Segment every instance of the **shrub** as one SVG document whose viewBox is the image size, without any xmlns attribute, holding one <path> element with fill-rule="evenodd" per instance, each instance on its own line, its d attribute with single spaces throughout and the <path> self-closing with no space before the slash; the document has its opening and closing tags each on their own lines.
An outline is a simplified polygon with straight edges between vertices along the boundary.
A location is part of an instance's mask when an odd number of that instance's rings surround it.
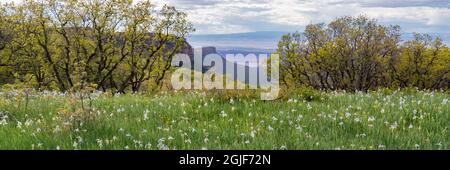
<svg viewBox="0 0 450 170">
<path fill-rule="evenodd" d="M 285 100 L 292 98 L 297 98 L 302 99 L 308 101 L 322 101 L 327 99 L 327 97 L 325 93 L 310 87 L 302 86 L 304 87 L 290 88 L 283 88 L 283 89 L 280 95 L 280 99 Z"/>
<path fill-rule="evenodd" d="M 207 94 L 213 97 L 218 100 L 223 102 L 227 102 L 233 99 L 255 100 L 259 100 L 260 98 L 260 91 L 258 90 L 251 90 L 247 89 L 245 90 L 220 90 L 208 91 Z"/>
</svg>

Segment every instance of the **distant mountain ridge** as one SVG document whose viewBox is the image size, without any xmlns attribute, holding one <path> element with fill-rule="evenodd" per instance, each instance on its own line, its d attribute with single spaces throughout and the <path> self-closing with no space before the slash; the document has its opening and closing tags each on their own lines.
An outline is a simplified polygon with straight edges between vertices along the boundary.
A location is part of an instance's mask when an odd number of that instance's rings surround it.
<svg viewBox="0 0 450 170">
<path fill-rule="evenodd" d="M 192 35 L 187 38 L 188 42 L 194 47 L 211 46 L 215 46 L 218 50 L 243 49 L 249 50 L 250 49 L 276 49 L 278 41 L 280 40 L 282 36 L 289 32 L 250 32 L 248 33 L 219 34 L 197 35 Z"/>
<path fill-rule="evenodd" d="M 232 53 L 244 53 L 242 54 L 253 53 L 257 54 L 264 53 L 271 53 L 276 51 L 278 42 L 282 36 L 290 32 L 286 32 L 268 31 L 266 32 L 253 32 L 243 33 L 221 34 L 214 34 L 194 35 L 188 36 L 187 41 L 194 47 L 199 47 L 212 46 L 216 47 L 219 54 Z M 444 43 L 450 46 L 450 33 L 427 33 L 433 37 L 440 37 L 443 39 Z M 405 41 L 413 39 L 413 33 L 403 33 L 402 40 Z"/>
</svg>

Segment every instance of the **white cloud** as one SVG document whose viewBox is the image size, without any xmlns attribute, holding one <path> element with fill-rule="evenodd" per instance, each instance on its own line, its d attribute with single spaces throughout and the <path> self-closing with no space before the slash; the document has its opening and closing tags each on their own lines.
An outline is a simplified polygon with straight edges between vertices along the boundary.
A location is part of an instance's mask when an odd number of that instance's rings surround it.
<svg viewBox="0 0 450 170">
<path fill-rule="evenodd" d="M 169 2 L 189 13 L 192 21 L 196 26 L 200 28 L 197 33 L 203 33 L 199 30 L 204 30 L 208 33 L 222 33 L 221 30 L 228 32 L 234 28 L 238 28 L 233 32 L 240 32 L 248 30 L 253 31 L 268 31 L 267 28 L 274 29 L 278 29 L 284 31 L 294 29 L 301 29 L 309 23 L 328 22 L 338 17 L 345 16 L 351 16 L 366 15 L 377 19 L 381 22 L 387 24 L 399 24 L 407 31 L 449 32 L 446 27 L 450 26 L 450 12 L 448 0 L 218 0 L 210 1 L 202 0 L 198 1 L 190 0 L 166 0 Z M 256 22 L 257 26 L 251 25 Z"/>
<path fill-rule="evenodd" d="M 377 19 L 384 24 L 398 24 L 402 26 L 403 30 L 410 32 L 443 32 L 450 33 L 450 0 L 153 0 L 159 6 L 165 3 L 173 5 L 189 14 L 190 21 L 194 24 L 197 29 L 197 34 L 210 33 L 223 33 L 236 32 L 259 31 L 291 31 L 300 30 L 309 23 L 328 22 L 338 17 L 345 16 L 351 16 L 366 15 Z M 19 0 L 1 0 L 2 2 L 7 1 L 21 1 Z"/>
</svg>

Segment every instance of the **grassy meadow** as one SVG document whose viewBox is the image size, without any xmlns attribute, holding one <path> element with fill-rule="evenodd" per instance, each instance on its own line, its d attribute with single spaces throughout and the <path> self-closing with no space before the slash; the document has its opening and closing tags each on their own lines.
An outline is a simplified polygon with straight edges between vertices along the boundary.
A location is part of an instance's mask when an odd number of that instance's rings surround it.
<svg viewBox="0 0 450 170">
<path fill-rule="evenodd" d="M 0 149 L 72 150 L 123 149 L 135 150 L 210 149 L 242 149 L 246 150 L 259 149 L 275 150 L 282 149 L 298 150 L 321 149 L 351 149 L 374 150 L 397 149 L 450 149 L 450 94 L 446 92 L 427 92 L 412 90 L 404 90 L 398 91 L 382 90 L 366 93 L 327 92 L 309 91 L 294 93 L 274 101 L 261 101 L 258 97 L 233 95 L 223 92 L 173 92 L 154 95 L 115 95 L 95 93 L 88 96 L 63 94 L 54 92 L 27 92 L 11 90 L 0 92 Z"/>
</svg>

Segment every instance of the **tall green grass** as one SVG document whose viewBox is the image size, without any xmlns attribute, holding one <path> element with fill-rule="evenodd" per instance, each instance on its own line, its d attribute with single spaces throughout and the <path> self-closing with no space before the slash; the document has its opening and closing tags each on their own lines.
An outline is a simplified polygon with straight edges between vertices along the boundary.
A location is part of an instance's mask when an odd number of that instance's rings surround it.
<svg viewBox="0 0 450 170">
<path fill-rule="evenodd" d="M 380 91 L 365 93 L 322 92 L 312 91 L 293 93 L 275 101 L 260 101 L 257 95 L 243 95 L 230 95 L 225 93 L 197 92 L 183 92 L 152 95 L 129 95 L 111 96 L 103 93 L 91 101 L 83 100 L 83 108 L 78 97 L 70 95 L 36 93 L 26 98 L 18 93 L 1 93 L 0 98 L 0 149 L 121 149 L 265 149 L 401 149 L 450 149 L 450 94 L 445 92 L 395 91 Z"/>
</svg>

